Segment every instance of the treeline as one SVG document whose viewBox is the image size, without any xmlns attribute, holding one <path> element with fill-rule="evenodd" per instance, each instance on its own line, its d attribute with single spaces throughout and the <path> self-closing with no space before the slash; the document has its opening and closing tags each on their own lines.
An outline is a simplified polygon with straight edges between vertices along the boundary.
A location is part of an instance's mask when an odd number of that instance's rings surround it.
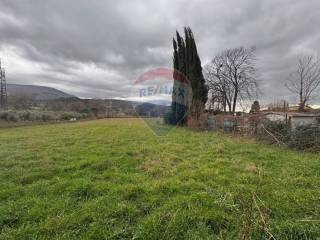
<svg viewBox="0 0 320 240">
<path fill-rule="evenodd" d="M 116 117 L 131 117 L 136 115 L 136 113 L 131 102 L 127 101 L 108 99 L 109 100 L 89 99 L 69 98 L 65 98 L 46 100 L 35 100 L 32 96 L 24 95 L 14 95 L 8 97 L 8 102 L 9 110 L 4 111 L 0 111 L 0 122 L 36 122 L 59 121 L 63 121 L 85 119 L 107 118 Z"/>
<path fill-rule="evenodd" d="M 74 112 L 78 113 L 85 114 L 92 117 L 97 117 L 101 115 L 107 115 L 109 114 L 118 115 L 121 113 L 125 115 L 134 115 L 134 110 L 131 102 L 127 101 L 109 99 L 105 100 L 95 99 L 64 98 L 48 100 L 35 100 L 32 96 L 24 95 L 16 95 L 14 96 L 9 96 L 8 101 L 9 109 L 14 110 L 32 110 L 53 111 L 70 112 Z"/>
<path fill-rule="evenodd" d="M 65 121 L 74 120 L 85 119 L 89 117 L 87 114 L 81 113 L 72 112 L 54 111 L 49 111 L 29 110 L 10 110 L 6 111 L 0 111 L 0 121 L 13 122 L 40 122 L 61 121 Z"/>
</svg>

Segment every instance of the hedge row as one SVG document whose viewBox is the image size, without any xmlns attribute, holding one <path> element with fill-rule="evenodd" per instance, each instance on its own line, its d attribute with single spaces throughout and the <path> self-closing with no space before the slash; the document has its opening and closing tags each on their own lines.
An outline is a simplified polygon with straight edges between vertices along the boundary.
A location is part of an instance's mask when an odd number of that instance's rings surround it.
<svg viewBox="0 0 320 240">
<path fill-rule="evenodd" d="M 86 118 L 89 116 L 87 114 L 72 112 L 65 112 L 43 111 L 30 111 L 32 110 L 20 111 L 10 110 L 8 111 L 0 111 L 0 120 L 10 122 L 31 121 L 59 121 L 75 119 L 81 119 Z"/>
</svg>

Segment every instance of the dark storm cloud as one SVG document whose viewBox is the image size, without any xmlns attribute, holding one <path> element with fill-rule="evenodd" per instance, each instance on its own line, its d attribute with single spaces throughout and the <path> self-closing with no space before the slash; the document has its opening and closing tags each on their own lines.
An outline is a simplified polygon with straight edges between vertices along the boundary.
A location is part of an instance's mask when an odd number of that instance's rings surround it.
<svg viewBox="0 0 320 240">
<path fill-rule="evenodd" d="M 171 41 L 176 29 L 181 30 L 183 26 L 190 25 L 195 34 L 203 64 L 224 49 L 242 46 L 256 46 L 261 85 L 264 94 L 261 98 L 266 100 L 282 98 L 289 94 L 283 86 L 283 82 L 294 65 L 297 55 L 303 53 L 318 54 L 320 34 L 316 27 L 320 21 L 320 2 L 316 0 L 303 1 L 297 0 L 269 0 L 265 1 L 249 0 L 236 0 L 222 1 L 218 0 L 166 1 L 124 1 L 46 0 L 0 0 L 1 5 L 0 16 L 0 52 L 10 76 L 9 81 L 19 83 L 49 85 L 83 97 L 125 97 L 134 79 L 148 68 L 162 66 L 171 67 Z"/>
</svg>

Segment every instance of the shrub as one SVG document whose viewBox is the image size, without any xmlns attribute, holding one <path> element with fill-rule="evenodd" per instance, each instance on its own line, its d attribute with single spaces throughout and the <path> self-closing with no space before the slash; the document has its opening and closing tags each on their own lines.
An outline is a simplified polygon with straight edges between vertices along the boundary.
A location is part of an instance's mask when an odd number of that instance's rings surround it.
<svg viewBox="0 0 320 240">
<path fill-rule="evenodd" d="M 0 111 L 0 120 L 6 121 L 9 122 L 21 122 L 28 121 L 35 122 L 39 121 L 40 122 L 54 121 L 65 120 L 69 120 L 73 118 L 80 119 L 87 118 L 88 116 L 89 115 L 83 113 L 67 112 L 45 111 L 34 111 L 29 110 L 25 111 L 16 111 L 10 110 L 8 111 Z"/>
<path fill-rule="evenodd" d="M 290 138 L 288 142 L 289 147 L 292 148 L 300 150 L 319 151 L 320 151 L 320 126 L 314 125 L 306 125 L 304 126 L 300 126 L 291 132 L 291 134 Z"/>
<path fill-rule="evenodd" d="M 291 129 L 289 124 L 283 121 L 268 121 L 263 124 L 265 128 L 269 133 L 265 131 L 260 131 L 258 136 L 270 142 L 276 142 L 275 138 L 287 146 L 292 149 L 312 151 L 320 151 L 320 124 L 314 125 L 308 125 L 300 126 L 294 129 Z"/>
<path fill-rule="evenodd" d="M 1 115 L 1 119 L 7 121 L 16 122 L 20 120 L 18 119 L 20 119 L 18 114 L 15 113 L 17 112 L 11 111 L 4 111 L 6 112 L 2 112 Z"/>
<path fill-rule="evenodd" d="M 258 137 L 273 143 L 274 142 L 277 140 L 283 143 L 286 143 L 290 137 L 290 128 L 289 124 L 283 121 L 266 121 L 262 123 L 263 128 L 259 130 Z"/>
</svg>

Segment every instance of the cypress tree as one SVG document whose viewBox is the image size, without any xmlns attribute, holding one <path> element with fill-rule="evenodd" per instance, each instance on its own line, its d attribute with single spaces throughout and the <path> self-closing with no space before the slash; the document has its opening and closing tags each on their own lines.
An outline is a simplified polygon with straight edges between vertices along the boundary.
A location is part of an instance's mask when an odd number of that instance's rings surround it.
<svg viewBox="0 0 320 240">
<path fill-rule="evenodd" d="M 191 110 L 197 119 L 199 115 L 204 108 L 207 101 L 207 97 L 208 91 L 202 71 L 201 61 L 197 51 L 197 49 L 195 41 L 194 36 L 190 27 L 184 27 L 185 34 L 186 48 L 186 54 L 187 58 L 186 59 L 188 67 L 187 76 L 191 83 L 193 97 L 192 102 Z"/>
<path fill-rule="evenodd" d="M 177 40 L 173 39 L 173 46 L 174 50 L 173 54 L 174 82 L 173 88 L 177 90 L 179 85 L 176 80 L 177 73 L 182 74 L 190 81 L 192 92 L 192 101 L 191 106 L 187 106 L 178 102 L 177 100 L 176 91 L 173 91 L 172 96 L 172 103 L 171 110 L 166 120 L 168 123 L 176 125 L 177 124 L 183 125 L 186 121 L 186 114 L 189 108 L 196 118 L 198 117 L 205 104 L 207 100 L 207 96 L 208 90 L 205 84 L 205 80 L 203 76 L 202 71 L 201 61 L 198 54 L 196 45 L 194 37 L 192 31 L 190 27 L 184 27 L 185 40 L 181 37 L 178 31 L 176 33 L 176 39 Z"/>
<path fill-rule="evenodd" d="M 187 106 L 186 106 L 180 102 L 178 98 L 179 98 L 178 93 L 179 95 L 179 88 L 181 84 L 178 80 L 178 78 L 182 77 L 180 75 L 185 73 L 185 61 L 184 57 L 185 51 L 185 47 L 183 37 L 182 39 L 177 31 L 176 36 L 177 40 L 173 39 L 173 46 L 174 50 L 173 55 L 173 66 L 174 70 L 173 75 L 174 81 L 172 95 L 172 102 L 171 109 L 166 118 L 165 121 L 170 124 L 175 125 L 183 125 L 185 121 L 185 117 L 187 110 Z"/>
<path fill-rule="evenodd" d="M 177 108 L 176 95 L 174 90 L 176 87 L 176 82 L 174 79 L 172 95 L 172 99 L 171 108 L 169 112 L 165 118 L 165 122 L 168 124 L 175 125 L 177 124 Z M 177 42 L 173 37 L 173 46 L 174 50 L 173 55 L 173 66 L 174 70 L 173 74 L 173 78 L 176 79 L 176 72 L 175 72 L 179 67 L 179 59 Z"/>
<path fill-rule="evenodd" d="M 178 49 L 178 66 L 177 70 L 182 74 L 186 76 L 186 64 L 185 57 L 186 49 L 185 44 L 183 39 L 177 31 L 176 33 L 177 37 Z"/>
</svg>

